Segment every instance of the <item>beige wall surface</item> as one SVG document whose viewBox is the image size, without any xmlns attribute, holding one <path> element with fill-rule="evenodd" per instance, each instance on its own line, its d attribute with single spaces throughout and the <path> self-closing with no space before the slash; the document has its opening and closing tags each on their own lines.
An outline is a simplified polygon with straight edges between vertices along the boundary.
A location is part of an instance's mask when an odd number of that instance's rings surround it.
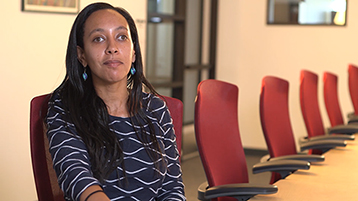
<svg viewBox="0 0 358 201">
<path fill-rule="evenodd" d="M 219 2 L 217 72 L 217 79 L 228 81 L 239 86 L 239 121 L 241 134 L 244 147 L 248 148 L 267 149 L 264 139 L 259 118 L 259 97 L 262 78 L 267 75 L 277 76 L 290 81 L 289 102 L 291 120 L 296 139 L 307 135 L 299 105 L 299 75 L 301 69 L 307 69 L 319 74 L 319 96 L 321 111 L 325 126 L 330 126 L 324 106 L 322 90 L 322 77 L 324 71 L 329 71 L 338 75 L 339 79 L 339 97 L 345 118 L 347 113 L 354 109 L 349 98 L 347 75 L 348 63 L 358 64 L 358 57 L 356 36 L 358 32 L 358 1 L 349 1 L 347 25 L 343 27 L 325 26 L 270 25 L 266 25 L 267 0 L 254 0 L 250 1 L 238 0 L 224 0 Z"/>
<path fill-rule="evenodd" d="M 51 92 L 63 79 L 65 72 L 65 54 L 69 32 L 76 15 L 66 14 L 40 13 L 30 12 L 21 12 L 21 1 L 7 1 L 0 8 L 1 17 L 0 20 L 1 27 L 0 36 L 1 40 L 0 51 L 1 64 L 0 75 L 0 92 L 1 96 L 0 103 L 0 127 L 1 131 L 0 136 L 0 200 L 23 201 L 32 201 L 37 200 L 32 171 L 30 155 L 29 136 L 29 103 L 33 96 Z M 145 23 L 146 19 L 146 0 L 108 0 L 112 5 L 125 7 L 132 15 L 135 19 Z M 138 27 L 141 37 L 141 41 L 145 42 L 145 24 L 139 23 Z M 90 3 L 95 2 L 94 0 L 80 0 L 81 9 Z"/>
</svg>

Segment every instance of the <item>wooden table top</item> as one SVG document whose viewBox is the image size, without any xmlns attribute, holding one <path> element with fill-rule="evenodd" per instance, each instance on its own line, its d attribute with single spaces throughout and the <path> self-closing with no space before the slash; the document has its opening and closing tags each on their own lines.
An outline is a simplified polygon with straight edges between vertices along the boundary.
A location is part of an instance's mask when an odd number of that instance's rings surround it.
<svg viewBox="0 0 358 201">
<path fill-rule="evenodd" d="M 294 201 L 313 200 L 358 200 L 358 140 L 353 141 L 347 141 L 347 146 L 345 147 L 333 149 L 324 154 L 325 158 L 325 161 L 320 163 L 311 163 L 311 168 L 308 170 L 300 170 L 291 175 L 286 178 L 275 183 L 278 188 L 278 193 L 270 195 L 258 195 L 250 199 L 251 200 L 273 201 L 284 200 Z"/>
</svg>

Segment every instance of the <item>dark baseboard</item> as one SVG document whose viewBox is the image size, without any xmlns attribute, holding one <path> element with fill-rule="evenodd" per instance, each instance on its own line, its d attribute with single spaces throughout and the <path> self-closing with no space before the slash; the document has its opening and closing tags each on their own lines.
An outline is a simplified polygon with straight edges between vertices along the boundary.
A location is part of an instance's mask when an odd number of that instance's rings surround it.
<svg viewBox="0 0 358 201">
<path fill-rule="evenodd" d="M 268 150 L 257 149 L 245 148 L 244 149 L 245 155 L 252 155 L 263 156 L 268 154 Z"/>
</svg>

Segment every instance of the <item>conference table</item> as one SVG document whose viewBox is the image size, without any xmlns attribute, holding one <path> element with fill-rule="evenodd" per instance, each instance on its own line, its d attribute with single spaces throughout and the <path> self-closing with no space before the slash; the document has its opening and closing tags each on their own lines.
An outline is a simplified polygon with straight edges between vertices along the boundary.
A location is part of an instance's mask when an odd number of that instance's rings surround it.
<svg viewBox="0 0 358 201">
<path fill-rule="evenodd" d="M 291 201 L 314 200 L 326 201 L 327 200 L 358 200 L 358 138 L 354 141 L 347 141 L 347 146 L 333 149 L 330 150 L 324 154 L 325 158 L 325 162 L 315 163 L 311 163 L 311 166 L 309 170 L 299 170 L 284 179 L 277 181 L 274 185 L 278 186 L 278 191 L 276 194 L 266 195 L 258 195 L 250 199 L 250 201 L 254 201 L 258 200 L 263 201 L 278 201 L 287 200 Z"/>
</svg>

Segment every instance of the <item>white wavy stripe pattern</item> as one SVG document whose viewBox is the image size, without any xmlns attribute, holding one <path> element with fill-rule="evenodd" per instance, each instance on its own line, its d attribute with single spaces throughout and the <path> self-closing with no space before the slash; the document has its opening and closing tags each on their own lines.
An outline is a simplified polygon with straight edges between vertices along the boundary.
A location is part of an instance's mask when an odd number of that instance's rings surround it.
<svg viewBox="0 0 358 201">
<path fill-rule="evenodd" d="M 126 170 L 126 178 L 124 178 L 122 167 L 118 167 L 109 177 L 104 184 L 100 184 L 98 180 L 94 178 L 90 166 L 89 158 L 86 147 L 80 137 L 75 132 L 75 126 L 70 122 L 66 122 L 62 117 L 65 113 L 60 99 L 55 96 L 55 100 L 49 103 L 49 110 L 47 121 L 49 128 L 47 133 L 50 145 L 50 150 L 54 163 L 54 167 L 58 176 L 60 187 L 65 193 L 65 200 L 78 200 L 79 196 L 88 186 L 97 184 L 102 186 L 105 192 L 111 200 L 138 200 L 143 201 L 148 200 L 186 200 L 184 194 L 184 186 L 181 177 L 181 172 L 172 121 L 168 110 L 164 102 L 160 99 L 149 94 L 144 93 L 143 103 L 147 117 L 151 120 L 155 129 L 157 139 L 161 148 L 164 152 L 160 158 L 155 162 L 149 157 L 148 152 L 161 153 L 151 148 L 146 148 L 134 131 L 133 126 L 140 131 L 140 125 L 133 125 L 129 118 L 114 117 L 110 116 L 110 121 L 109 126 L 117 135 L 122 147 L 124 156 L 124 166 Z M 148 127 L 150 125 L 146 124 L 142 126 L 146 130 L 145 134 L 149 136 Z M 162 158 L 167 166 L 165 169 L 162 165 Z M 159 163 L 159 169 L 156 168 L 155 163 Z M 150 142 L 145 145 L 149 146 L 153 143 Z"/>
</svg>

